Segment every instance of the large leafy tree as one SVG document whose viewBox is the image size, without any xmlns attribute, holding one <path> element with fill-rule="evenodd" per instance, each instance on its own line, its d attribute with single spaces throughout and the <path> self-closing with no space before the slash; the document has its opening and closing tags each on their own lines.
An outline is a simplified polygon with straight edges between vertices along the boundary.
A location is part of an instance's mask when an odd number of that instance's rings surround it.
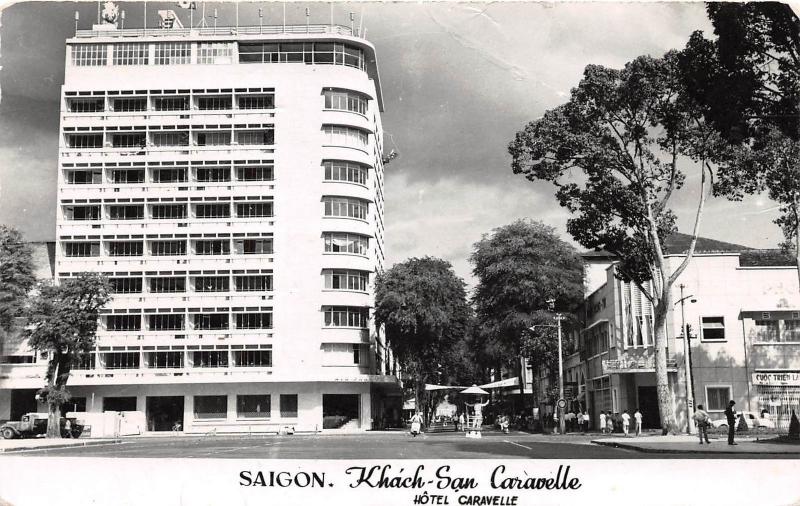
<svg viewBox="0 0 800 506">
<path fill-rule="evenodd" d="M 383 326 L 388 343 L 406 376 L 412 379 L 417 406 L 424 406 L 424 384 L 456 378 L 465 361 L 464 354 L 468 352 L 464 344 L 471 327 L 472 311 L 467 302 L 464 282 L 455 275 L 450 264 L 444 260 L 430 257 L 408 259 L 377 276 L 376 285 L 376 301 L 375 314 L 376 324 Z"/>
<path fill-rule="evenodd" d="M 569 312 L 581 303 L 584 290 L 584 279 L 583 261 L 576 250 L 558 237 L 553 228 L 536 221 L 520 220 L 496 229 L 476 243 L 470 259 L 473 265 L 473 273 L 478 280 L 473 298 L 479 331 L 488 349 L 493 351 L 498 363 L 513 368 L 521 379 L 521 357 L 528 358 L 536 373 L 542 368 L 550 368 L 557 360 L 557 346 L 555 333 L 548 330 L 554 322 L 548 301 L 554 298 L 556 310 Z"/>
<path fill-rule="evenodd" d="M 35 279 L 32 258 L 32 251 L 20 232 L 4 225 L 0 225 L 0 333 L 9 332 L 13 326 L 14 318 L 20 316 L 28 293 L 35 283 Z M 2 351 L 2 341 L 0 337 L 0 351 Z"/>
<path fill-rule="evenodd" d="M 800 140 L 800 24 L 800 20 L 789 5 L 773 2 L 741 3 L 709 3 L 706 9 L 714 27 L 715 40 L 706 39 L 701 31 L 693 33 L 680 58 L 682 76 L 687 90 L 702 109 L 710 124 L 729 142 L 738 147 L 725 169 L 719 171 L 715 191 L 737 201 L 747 194 L 765 192 L 780 206 L 780 215 L 776 222 L 782 229 L 787 242 L 793 241 L 800 282 Z"/>
<path fill-rule="evenodd" d="M 46 375 L 46 385 L 38 394 L 47 403 L 49 415 L 47 437 L 60 438 L 60 406 L 70 398 L 66 387 L 72 367 L 90 352 L 94 345 L 100 309 L 110 300 L 108 281 L 102 276 L 95 273 L 83 273 L 76 277 L 66 279 L 58 285 L 42 284 L 31 298 L 29 305 L 26 309 L 27 325 L 25 332 L 31 346 L 35 349 L 50 353 Z"/>
<path fill-rule="evenodd" d="M 642 55 L 618 70 L 596 65 L 587 65 L 582 81 L 572 91 L 568 102 L 545 113 L 543 117 L 528 124 L 509 145 L 514 173 L 525 175 L 531 181 L 544 180 L 555 184 L 558 202 L 571 213 L 566 229 L 582 247 L 608 250 L 617 256 L 616 273 L 621 279 L 635 283 L 654 307 L 656 379 L 660 414 L 664 431 L 676 431 L 676 425 L 667 373 L 665 319 L 672 302 L 671 287 L 692 258 L 708 188 L 707 181 L 712 169 L 712 155 L 723 144 L 714 130 L 709 127 L 684 92 L 679 76 L 676 55 L 672 52 L 659 59 Z M 665 240 L 675 229 L 676 216 L 670 208 L 671 198 L 685 183 L 687 168 L 699 174 L 699 196 L 691 242 L 684 260 L 670 273 L 665 260 Z"/>
</svg>

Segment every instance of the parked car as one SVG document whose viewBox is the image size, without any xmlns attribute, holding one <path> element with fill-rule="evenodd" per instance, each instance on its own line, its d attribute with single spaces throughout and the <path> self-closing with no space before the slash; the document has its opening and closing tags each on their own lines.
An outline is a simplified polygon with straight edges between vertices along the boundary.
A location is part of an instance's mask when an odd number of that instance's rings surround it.
<svg viewBox="0 0 800 506">
<path fill-rule="evenodd" d="M 4 439 L 25 438 L 34 437 L 47 433 L 48 413 L 27 413 L 21 417 L 20 421 L 9 421 L 0 425 L 0 433 Z M 68 418 L 62 418 L 60 419 L 61 433 L 62 437 L 79 437 L 83 429 L 73 417 L 69 419 L 70 425 L 69 432 L 66 428 Z"/>
<path fill-rule="evenodd" d="M 774 429 L 776 426 L 774 421 L 767 417 L 761 417 L 755 413 L 747 411 L 744 411 L 737 413 L 737 424 L 739 424 L 742 416 L 743 416 L 748 429 Z M 712 426 L 716 429 L 727 431 L 728 427 L 727 419 L 725 418 L 711 421 Z"/>
</svg>

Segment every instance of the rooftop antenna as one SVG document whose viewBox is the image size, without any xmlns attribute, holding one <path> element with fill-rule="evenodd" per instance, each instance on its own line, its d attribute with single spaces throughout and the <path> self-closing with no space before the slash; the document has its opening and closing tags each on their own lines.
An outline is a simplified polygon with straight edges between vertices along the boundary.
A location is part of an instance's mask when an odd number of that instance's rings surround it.
<svg viewBox="0 0 800 506">
<path fill-rule="evenodd" d="M 307 6 L 305 9 L 306 25 L 306 33 L 309 33 L 309 22 L 310 10 Z"/>
<path fill-rule="evenodd" d="M 259 32 L 260 34 L 263 33 L 263 9 L 261 8 L 258 9 L 259 23 Z"/>
<path fill-rule="evenodd" d="M 202 2 L 201 20 L 200 25 L 201 28 L 206 28 L 207 24 L 205 20 L 206 17 L 205 12 L 205 2 Z"/>
<path fill-rule="evenodd" d="M 143 29 L 146 30 L 147 10 L 147 2 L 146 0 L 144 1 L 143 14 Z"/>
<path fill-rule="evenodd" d="M 349 13 L 351 32 L 351 36 L 354 32 L 354 13 L 352 12 Z"/>
<path fill-rule="evenodd" d="M 235 22 L 236 30 L 238 33 L 239 21 L 239 2 L 235 2 Z"/>
<path fill-rule="evenodd" d="M 96 23 L 99 25 L 100 24 L 101 16 L 101 4 L 99 0 L 97 3 L 97 19 Z"/>
<path fill-rule="evenodd" d="M 124 10 L 122 10 L 120 16 L 121 29 L 124 29 L 124 23 L 126 15 Z"/>
<path fill-rule="evenodd" d="M 217 9 L 215 8 L 213 12 L 214 22 L 214 34 L 216 34 L 217 24 L 217 19 L 218 15 L 217 13 Z"/>
<path fill-rule="evenodd" d="M 77 32 L 78 27 L 79 15 L 79 11 L 76 10 L 74 16 L 75 28 L 75 32 Z"/>
<path fill-rule="evenodd" d="M 363 5 L 362 7 L 362 11 L 360 17 L 358 33 L 359 37 L 361 35 L 363 26 L 363 19 L 364 15 L 363 10 Z"/>
</svg>

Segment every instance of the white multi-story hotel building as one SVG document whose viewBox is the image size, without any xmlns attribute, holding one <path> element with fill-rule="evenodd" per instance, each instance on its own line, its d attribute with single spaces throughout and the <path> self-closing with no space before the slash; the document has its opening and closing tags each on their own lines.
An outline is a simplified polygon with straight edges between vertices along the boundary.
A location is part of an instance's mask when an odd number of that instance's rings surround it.
<svg viewBox="0 0 800 506">
<path fill-rule="evenodd" d="M 114 297 L 102 314 L 95 351 L 73 371 L 68 385 L 76 411 L 138 411 L 146 414 L 146 430 L 223 431 L 273 431 L 286 425 L 301 430 L 374 428 L 386 418 L 387 398 L 399 394 L 396 377 L 386 374 L 389 353 L 371 321 L 374 275 L 384 268 L 384 200 L 382 99 L 374 46 L 344 26 L 309 26 L 123 30 L 107 25 L 79 32 L 66 42 L 66 68 L 61 103 L 55 275 L 60 281 L 83 271 L 103 272 L 113 285 Z M 42 387 L 43 361 L 3 375 L 1 389 L 29 389 Z"/>
</svg>

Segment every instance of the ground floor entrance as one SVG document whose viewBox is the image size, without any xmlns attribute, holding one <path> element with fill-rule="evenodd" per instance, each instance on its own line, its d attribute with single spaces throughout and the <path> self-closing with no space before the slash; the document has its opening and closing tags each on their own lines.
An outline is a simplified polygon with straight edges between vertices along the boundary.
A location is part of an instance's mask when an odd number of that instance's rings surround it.
<svg viewBox="0 0 800 506">
<path fill-rule="evenodd" d="M 360 406 L 361 400 L 359 394 L 323 394 L 322 401 L 323 429 L 355 429 L 360 428 Z"/>
<path fill-rule="evenodd" d="M 146 397 L 146 409 L 147 431 L 163 431 L 182 430 L 184 414 L 184 396 L 160 396 L 158 397 Z"/>
<path fill-rule="evenodd" d="M 654 429 L 661 428 L 661 424 L 658 403 L 657 390 L 655 386 L 639 386 L 637 390 L 638 409 L 642 414 L 642 425 L 644 429 Z"/>
</svg>

